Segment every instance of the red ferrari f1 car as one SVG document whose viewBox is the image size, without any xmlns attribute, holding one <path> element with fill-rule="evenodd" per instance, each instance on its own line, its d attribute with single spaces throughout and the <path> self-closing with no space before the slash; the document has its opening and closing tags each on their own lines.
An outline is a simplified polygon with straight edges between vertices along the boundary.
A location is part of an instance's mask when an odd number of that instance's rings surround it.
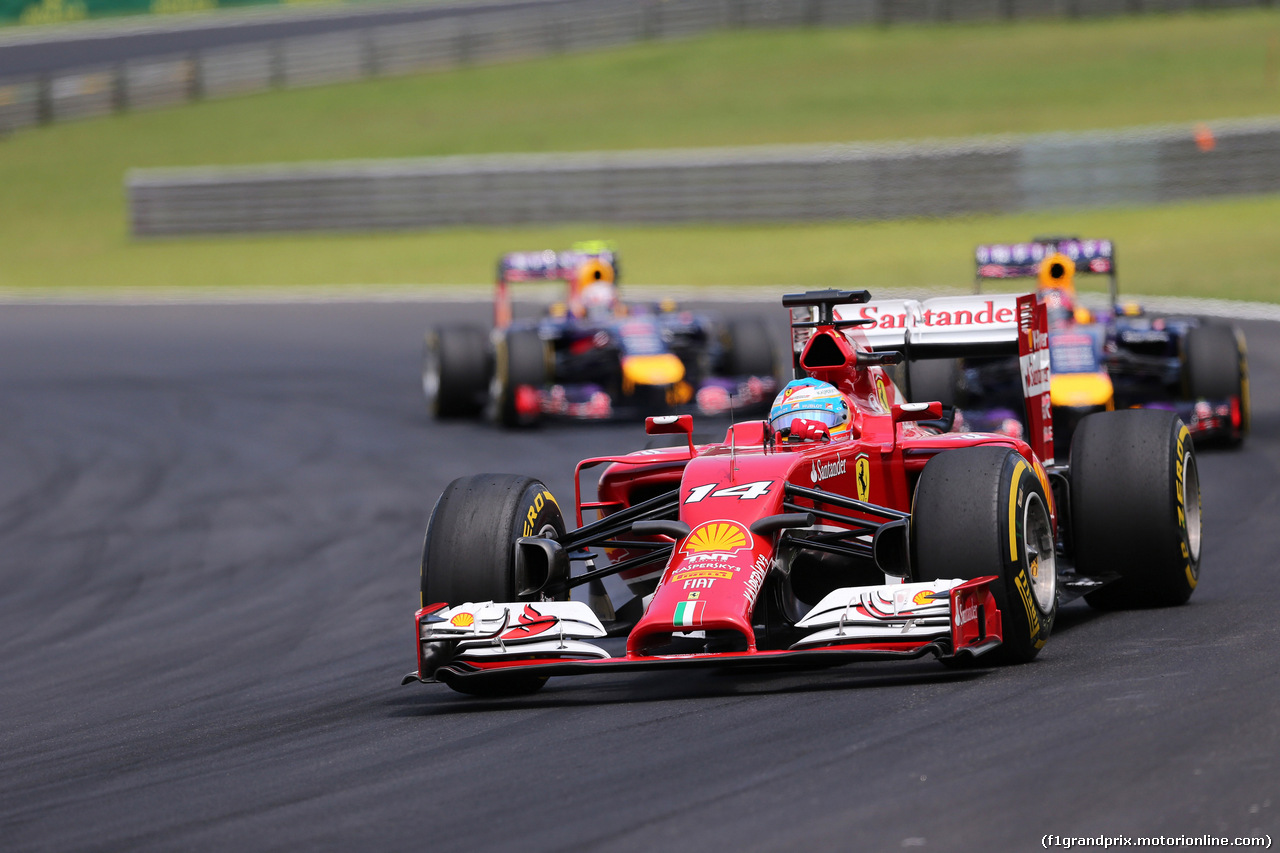
<svg viewBox="0 0 1280 853">
<path fill-rule="evenodd" d="M 939 402 L 905 402 L 886 369 L 900 354 L 874 351 L 860 327 L 876 321 L 838 318 L 869 299 L 868 293 L 830 290 L 785 296 L 797 334 L 807 338 L 797 362 L 802 377 L 784 387 L 767 420 L 734 423 L 722 443 L 694 446 L 691 415 L 650 417 L 647 432 L 683 437 L 682 445 L 581 461 L 575 473 L 574 530 L 568 530 L 560 505 L 543 484 L 529 477 L 490 474 L 460 478 L 445 488 L 430 517 L 421 567 L 422 608 L 415 614 L 418 666 L 404 681 L 440 682 L 469 695 L 512 695 L 537 690 L 550 676 L 661 668 L 810 665 L 934 656 L 946 662 L 1026 662 L 1034 658 L 1049 638 L 1059 604 L 1080 595 L 1102 608 L 1179 604 L 1187 600 L 1198 582 L 1202 531 L 1196 459 L 1187 427 L 1170 411 L 1129 410 L 1089 415 L 1075 431 L 1070 465 L 1043 465 L 1052 448 L 1046 310 L 1031 295 L 1017 300 L 1013 325 L 977 334 L 918 339 L 912 358 L 1007 351 L 1019 354 L 1032 443 L 1004 435 L 944 433 L 931 423 L 942 415 Z M 615 613 L 599 580 L 615 573 L 636 595 Z M 583 471 L 602 465 L 594 500 L 582 496 Z M 587 584 L 591 602 L 571 600 L 570 591 Z M 625 650 L 602 639 L 625 636 Z"/>
</svg>

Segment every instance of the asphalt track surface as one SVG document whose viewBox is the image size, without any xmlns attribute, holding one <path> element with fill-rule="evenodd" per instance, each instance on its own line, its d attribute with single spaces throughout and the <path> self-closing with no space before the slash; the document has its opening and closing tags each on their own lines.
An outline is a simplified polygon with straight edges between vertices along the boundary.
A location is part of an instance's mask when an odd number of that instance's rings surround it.
<svg viewBox="0 0 1280 853">
<path fill-rule="evenodd" d="M 165 21 L 154 17 L 127 20 L 116 26 L 111 22 L 67 27 L 59 34 L 31 41 L 14 40 L 0 45 L 0 77 L 15 77 L 102 66 L 140 58 L 183 54 L 199 50 L 385 26 L 422 22 L 447 17 L 482 14 L 497 7 L 507 9 L 563 4 L 558 0 L 508 0 L 497 3 L 470 2 L 466 3 L 351 7 L 339 10 L 328 7 L 248 14 L 222 13 L 222 19 Z"/>
<path fill-rule="evenodd" d="M 478 305 L 336 305 L 332 306 L 0 307 L 0 846 L 7 850 L 295 850 L 299 849 L 564 850 L 1038 850 L 1042 835 L 1278 835 L 1280 802 L 1279 638 L 1280 552 L 1280 325 L 1249 322 L 1256 428 L 1244 450 L 1201 456 L 1206 535 L 1201 586 L 1185 608 L 1099 615 L 1078 602 L 1063 608 L 1056 633 L 1036 663 L 1010 669 L 952 672 L 929 660 L 779 674 L 656 673 L 554 679 L 543 692 L 521 700 L 473 701 L 438 685 L 399 685 L 415 659 L 411 632 L 422 530 L 430 505 L 451 478 L 484 470 L 530 472 L 567 499 L 572 465 L 581 455 L 637 448 L 644 440 L 637 426 L 574 427 L 515 434 L 426 418 L 417 377 L 421 331 L 427 323 L 485 316 Z"/>
</svg>

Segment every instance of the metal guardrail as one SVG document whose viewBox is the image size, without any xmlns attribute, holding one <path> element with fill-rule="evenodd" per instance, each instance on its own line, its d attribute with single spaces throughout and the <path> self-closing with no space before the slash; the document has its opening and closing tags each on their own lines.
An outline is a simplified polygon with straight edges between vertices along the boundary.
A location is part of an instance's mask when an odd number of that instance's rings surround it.
<svg viewBox="0 0 1280 853">
<path fill-rule="evenodd" d="M 1098 16 L 1191 9 L 1271 5 L 1275 0 L 565 0 L 531 8 L 494 8 L 431 19 L 421 23 L 366 27 L 327 34 L 193 51 L 187 55 L 136 59 L 116 65 L 0 82 L 0 135 L 39 122 L 85 117 L 117 110 L 152 108 L 198 98 L 209 98 L 261 91 L 277 86 L 298 87 L 512 60 L 619 45 L 649 39 L 672 39 L 730 27 L 792 27 Z"/>
<path fill-rule="evenodd" d="M 1191 198 L 1280 191 L 1280 123 L 1280 119 L 1219 122 L 1196 133 L 1186 126 L 1097 133 L 988 137 L 952 142 L 858 145 L 820 145 L 536 155 L 494 155 L 223 168 L 134 170 L 126 178 L 132 230 L 136 236 L 277 231 L 354 231 L 549 222 L 706 222 L 880 219 L 1172 201 Z"/>
</svg>

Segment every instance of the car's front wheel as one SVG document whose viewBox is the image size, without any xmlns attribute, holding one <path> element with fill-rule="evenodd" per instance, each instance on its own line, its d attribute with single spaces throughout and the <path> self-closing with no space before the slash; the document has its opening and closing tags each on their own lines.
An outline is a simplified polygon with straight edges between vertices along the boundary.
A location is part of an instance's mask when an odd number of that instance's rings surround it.
<svg viewBox="0 0 1280 853">
<path fill-rule="evenodd" d="M 424 543 L 420 580 L 422 606 L 442 601 L 454 606 L 468 602 L 536 600 L 538 596 L 521 591 L 515 560 L 516 539 L 530 536 L 558 539 L 565 533 L 564 519 L 556 500 L 542 482 L 522 475 L 483 474 L 456 479 L 443 492 L 431 515 Z M 457 691 L 479 695 L 512 695 L 539 690 L 546 678 L 514 675 L 498 681 L 463 681 L 449 685 Z"/>
<path fill-rule="evenodd" d="M 1049 638 L 1057 610 L 1055 538 L 1048 495 L 1030 463 L 1014 450 L 1001 446 L 977 446 L 942 452 L 928 461 L 917 484 L 910 523 L 914 580 L 971 579 L 990 575 L 999 578 L 989 586 L 1001 615 L 1003 638 L 1001 646 L 983 658 L 1000 663 L 1019 663 L 1033 660 Z"/>
</svg>

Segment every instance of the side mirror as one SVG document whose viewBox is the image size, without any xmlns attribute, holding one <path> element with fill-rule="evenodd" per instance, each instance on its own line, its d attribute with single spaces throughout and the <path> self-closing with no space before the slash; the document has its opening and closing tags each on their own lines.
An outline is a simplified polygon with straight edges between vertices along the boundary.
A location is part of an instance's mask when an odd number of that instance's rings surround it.
<svg viewBox="0 0 1280 853">
<path fill-rule="evenodd" d="M 645 423 L 645 430 L 648 435 L 684 434 L 691 437 L 693 432 L 693 419 L 691 415 L 674 415 L 647 417 Z"/>
<path fill-rule="evenodd" d="M 647 435 L 658 435 L 681 434 L 686 435 L 690 459 L 695 455 L 695 450 L 693 438 L 693 419 L 690 414 L 647 417 L 645 421 L 645 430 Z"/>
</svg>

